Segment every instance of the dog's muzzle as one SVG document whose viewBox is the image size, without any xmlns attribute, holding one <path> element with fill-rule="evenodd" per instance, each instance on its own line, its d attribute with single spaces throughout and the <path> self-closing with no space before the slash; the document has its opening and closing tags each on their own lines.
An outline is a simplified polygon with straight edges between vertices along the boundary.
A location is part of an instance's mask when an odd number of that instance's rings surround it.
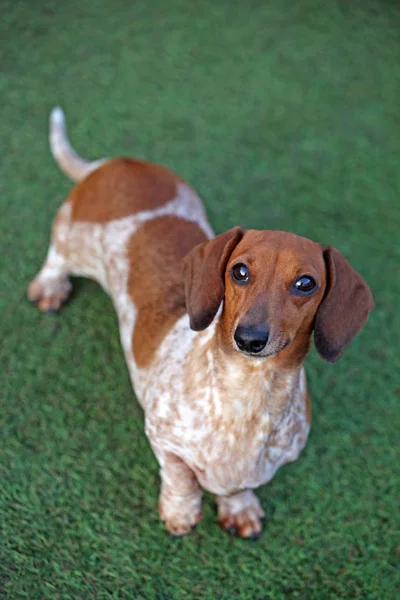
<svg viewBox="0 0 400 600">
<path fill-rule="evenodd" d="M 268 341 L 269 333 L 267 329 L 263 327 L 256 327 L 242 326 L 238 325 L 234 334 L 234 339 L 239 350 L 245 352 L 252 354 L 256 354 L 262 351 L 265 347 Z"/>
</svg>

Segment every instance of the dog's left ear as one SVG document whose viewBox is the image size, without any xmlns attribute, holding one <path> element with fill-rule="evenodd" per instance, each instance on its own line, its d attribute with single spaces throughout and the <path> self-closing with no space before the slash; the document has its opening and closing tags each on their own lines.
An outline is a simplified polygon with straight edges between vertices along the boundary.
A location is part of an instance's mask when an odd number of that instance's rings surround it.
<svg viewBox="0 0 400 600">
<path fill-rule="evenodd" d="M 330 362 L 335 362 L 341 357 L 345 349 L 365 323 L 370 312 L 374 306 L 371 290 L 362 278 L 335 247 L 325 247 L 323 249 L 327 272 L 327 285 L 325 295 L 317 311 L 314 326 L 314 340 L 316 348 L 321 357 Z"/>
<path fill-rule="evenodd" d="M 241 227 L 236 227 L 194 247 L 184 259 L 184 282 L 187 308 L 190 319 L 190 326 L 193 330 L 198 331 L 206 329 L 212 322 L 224 297 L 224 276 L 227 263 L 232 252 L 242 238 L 244 231 Z"/>
</svg>

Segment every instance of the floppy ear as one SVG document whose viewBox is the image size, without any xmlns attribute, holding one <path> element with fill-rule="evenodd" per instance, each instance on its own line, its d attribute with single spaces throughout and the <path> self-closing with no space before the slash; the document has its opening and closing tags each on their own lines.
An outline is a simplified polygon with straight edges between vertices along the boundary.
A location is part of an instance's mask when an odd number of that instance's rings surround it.
<svg viewBox="0 0 400 600">
<path fill-rule="evenodd" d="M 327 286 L 325 295 L 317 311 L 314 327 L 314 341 L 318 352 L 322 358 L 330 362 L 335 362 L 340 358 L 344 350 L 365 323 L 370 312 L 374 306 L 371 290 L 362 278 L 350 265 L 335 247 L 326 247 L 323 252 L 327 270 Z"/>
<path fill-rule="evenodd" d="M 240 227 L 236 227 L 200 244 L 193 248 L 184 259 L 184 281 L 186 300 L 186 304 L 190 319 L 190 327 L 196 331 L 204 330 L 210 325 L 224 297 L 224 275 L 227 263 L 232 252 L 243 236 L 244 230 Z"/>
</svg>

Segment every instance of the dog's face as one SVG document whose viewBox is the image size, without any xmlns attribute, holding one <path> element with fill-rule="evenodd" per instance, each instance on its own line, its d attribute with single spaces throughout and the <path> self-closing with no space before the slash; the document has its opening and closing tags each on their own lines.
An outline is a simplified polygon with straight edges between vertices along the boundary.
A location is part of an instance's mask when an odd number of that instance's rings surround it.
<svg viewBox="0 0 400 600">
<path fill-rule="evenodd" d="M 326 270 L 321 247 L 313 242 L 286 232 L 268 231 L 249 231 L 243 237 L 230 256 L 225 273 L 225 299 L 223 319 L 224 339 L 232 343 L 234 348 L 248 356 L 261 357 L 272 357 L 284 349 L 301 334 L 309 334 L 318 307 L 324 294 L 326 286 Z"/>
<path fill-rule="evenodd" d="M 286 354 L 307 351 L 311 334 L 314 328 L 316 347 L 321 356 L 331 362 L 337 360 L 364 323 L 373 305 L 372 295 L 367 285 L 336 249 L 325 247 L 294 234 L 278 231 L 246 231 L 236 228 L 194 248 L 185 259 L 185 286 L 188 310 L 192 328 L 196 330 L 205 329 L 212 321 L 223 299 L 224 305 L 221 320 L 221 330 L 224 343 L 228 349 L 256 359 L 273 357 L 285 350 Z"/>
</svg>

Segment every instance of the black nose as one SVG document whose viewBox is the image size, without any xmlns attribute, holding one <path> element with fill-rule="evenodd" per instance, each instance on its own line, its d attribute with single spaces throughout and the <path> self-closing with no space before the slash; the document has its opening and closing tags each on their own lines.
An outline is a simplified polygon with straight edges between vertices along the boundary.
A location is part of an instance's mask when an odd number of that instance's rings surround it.
<svg viewBox="0 0 400 600">
<path fill-rule="evenodd" d="M 268 340 L 268 330 L 262 327 L 256 327 L 240 326 L 239 324 L 234 334 L 234 338 L 239 350 L 251 353 L 259 353 L 265 346 Z"/>
</svg>

